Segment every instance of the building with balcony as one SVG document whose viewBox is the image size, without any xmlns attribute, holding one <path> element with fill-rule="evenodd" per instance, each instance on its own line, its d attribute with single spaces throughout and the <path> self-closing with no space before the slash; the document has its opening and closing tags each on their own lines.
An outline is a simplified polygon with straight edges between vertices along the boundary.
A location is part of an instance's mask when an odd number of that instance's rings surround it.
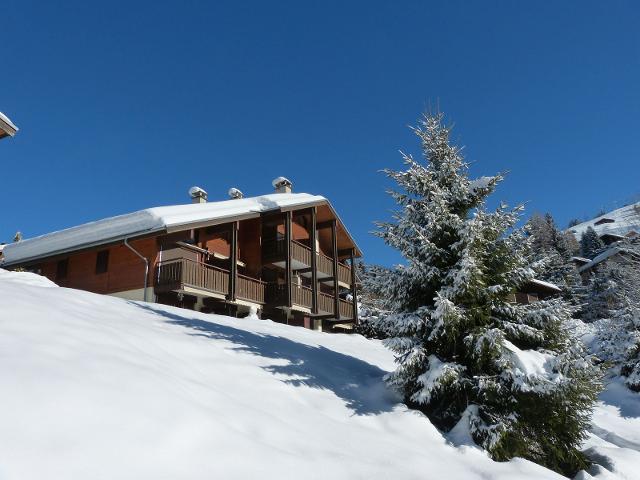
<svg viewBox="0 0 640 480">
<path fill-rule="evenodd" d="M 190 191 L 193 203 L 153 208 L 102 220 L 6 245 L 2 268 L 24 268 L 46 276 L 61 286 L 75 288 L 137 300 L 145 300 L 202 311 L 242 317 L 254 311 L 263 317 L 291 324 L 330 331 L 357 323 L 357 298 L 354 259 L 361 256 L 361 252 L 328 200 L 320 196 L 291 192 L 291 183 L 281 177 L 275 181 L 276 193 L 244 199 L 237 189 L 230 190 L 231 200 L 208 202 L 206 192 L 194 187 Z"/>
</svg>

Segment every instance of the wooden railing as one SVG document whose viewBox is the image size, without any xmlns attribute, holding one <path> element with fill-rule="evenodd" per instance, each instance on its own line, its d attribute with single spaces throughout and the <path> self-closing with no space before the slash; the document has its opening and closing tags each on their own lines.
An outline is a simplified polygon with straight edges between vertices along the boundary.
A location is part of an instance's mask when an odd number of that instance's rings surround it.
<svg viewBox="0 0 640 480">
<path fill-rule="evenodd" d="M 353 303 L 342 299 L 340 299 L 339 302 L 339 308 L 340 316 L 343 318 L 351 319 L 355 317 L 354 316 Z"/>
<path fill-rule="evenodd" d="M 338 281 L 343 283 L 347 285 L 351 285 L 351 269 L 347 266 L 341 263 L 338 263 Z"/>
<path fill-rule="evenodd" d="M 242 299 L 253 302 L 263 304 L 265 303 L 266 283 L 262 281 L 238 274 L 237 276 L 236 293 L 236 297 Z"/>
<path fill-rule="evenodd" d="M 333 260 L 329 257 L 325 255 L 318 251 L 317 258 L 317 270 L 329 276 L 333 277 Z"/>
<path fill-rule="evenodd" d="M 181 289 L 186 286 L 208 291 L 219 294 L 227 294 L 229 289 L 229 272 L 223 269 L 185 258 L 182 258 L 159 263 L 157 267 L 156 284 L 160 289 L 174 290 Z"/>
<path fill-rule="evenodd" d="M 312 304 L 312 290 L 307 287 L 299 285 L 292 285 L 292 303 L 304 307 L 311 308 Z"/>
<path fill-rule="evenodd" d="M 318 310 L 322 312 L 326 312 L 332 314 L 334 313 L 334 296 L 319 292 L 318 295 Z"/>
<path fill-rule="evenodd" d="M 268 240 L 263 243 L 263 257 L 265 261 L 284 260 L 286 252 L 286 246 L 284 238 L 275 240 Z M 311 265 L 311 248 L 297 241 L 291 241 L 291 259 L 310 267 Z M 317 271 L 327 276 L 333 277 L 333 259 L 321 252 L 317 252 Z M 338 263 L 338 280 L 344 284 L 351 285 L 351 272 L 350 267 L 342 263 Z"/>
<path fill-rule="evenodd" d="M 311 249 L 308 247 L 296 241 L 291 241 L 291 258 L 305 265 L 310 266 L 311 264 Z"/>
</svg>

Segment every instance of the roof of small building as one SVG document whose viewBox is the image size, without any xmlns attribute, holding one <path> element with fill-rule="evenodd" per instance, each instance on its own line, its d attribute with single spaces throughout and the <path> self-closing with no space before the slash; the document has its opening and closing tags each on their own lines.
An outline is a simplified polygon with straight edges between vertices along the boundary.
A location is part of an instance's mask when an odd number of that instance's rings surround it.
<svg viewBox="0 0 640 480">
<path fill-rule="evenodd" d="M 327 199 L 321 196 L 302 193 L 275 193 L 254 197 L 206 203 L 194 203 L 150 208 L 131 213 L 108 218 L 6 245 L 3 252 L 5 265 L 27 262 L 85 248 L 113 243 L 128 238 L 133 238 L 154 233 L 178 231 L 202 226 L 222 223 L 259 216 L 262 212 L 275 211 L 284 211 L 324 204 L 332 208 Z"/>
</svg>

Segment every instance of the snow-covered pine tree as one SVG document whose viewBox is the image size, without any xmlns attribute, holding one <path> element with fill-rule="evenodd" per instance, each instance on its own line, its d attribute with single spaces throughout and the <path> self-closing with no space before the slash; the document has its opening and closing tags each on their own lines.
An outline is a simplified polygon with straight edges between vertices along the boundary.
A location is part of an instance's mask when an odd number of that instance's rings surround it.
<svg viewBox="0 0 640 480">
<path fill-rule="evenodd" d="M 588 227 L 586 231 L 582 234 L 580 242 L 581 251 L 581 255 L 587 258 L 592 259 L 605 247 L 602 241 L 599 237 L 597 233 L 592 227 Z"/>
<path fill-rule="evenodd" d="M 597 340 L 596 353 L 604 359 L 612 363 L 614 373 L 620 372 L 625 378 L 626 385 L 632 390 L 640 391 L 640 239 L 622 241 L 611 247 L 617 253 L 597 266 L 590 283 L 590 291 L 585 308 L 585 320 L 594 322 Z"/>
<path fill-rule="evenodd" d="M 382 339 L 387 337 L 384 328 L 384 324 L 380 321 L 390 313 L 385 307 L 385 301 L 381 296 L 382 294 L 376 288 L 379 283 L 379 279 L 388 275 L 389 270 L 383 266 L 375 265 L 368 265 L 363 262 L 357 262 L 356 265 L 357 276 L 360 281 L 360 289 L 358 298 L 359 308 L 359 322 L 354 331 L 368 338 Z"/>
<path fill-rule="evenodd" d="M 534 269 L 526 262 L 528 245 L 521 231 L 514 229 L 522 208 L 510 210 L 503 205 L 491 212 L 485 210 L 485 201 L 502 179 L 501 175 L 470 180 L 460 148 L 449 143 L 451 129 L 443 124 L 443 114 L 425 115 L 415 132 L 420 140 L 426 163 L 418 162 L 410 155 L 403 155 L 407 170 L 386 172 L 402 189 L 390 192 L 400 207 L 392 222 L 380 223 L 378 235 L 405 257 L 407 263 L 380 279 L 378 287 L 393 314 L 385 319 L 386 345 L 395 352 L 398 368 L 387 376 L 388 383 L 402 393 L 407 404 L 425 412 L 435 425 L 446 431 L 465 421 L 474 440 L 499 461 L 520 455 L 560 472 L 573 473 L 588 463 L 578 448 L 585 436 L 593 404 L 600 387 L 600 372 L 562 323 L 571 316 L 571 308 L 560 298 L 526 305 L 512 303 L 513 293 L 534 275 Z"/>
<path fill-rule="evenodd" d="M 577 308 L 576 313 L 580 312 L 580 308 L 584 302 L 586 294 L 586 289 L 582 284 L 582 280 L 571 258 L 577 253 L 576 247 L 577 243 L 573 234 L 561 232 L 557 227 L 552 215 L 548 213 L 543 216 L 536 213 L 530 218 L 525 227 L 526 234 L 531 237 L 530 262 L 536 262 L 541 264 L 535 276 L 540 280 L 548 281 L 557 285 L 562 289 L 562 297 Z"/>
</svg>

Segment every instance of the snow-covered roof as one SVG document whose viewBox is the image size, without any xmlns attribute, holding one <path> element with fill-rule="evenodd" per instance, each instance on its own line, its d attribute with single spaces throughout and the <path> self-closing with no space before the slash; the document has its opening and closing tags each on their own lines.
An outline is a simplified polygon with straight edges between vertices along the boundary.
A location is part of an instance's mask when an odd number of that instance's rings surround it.
<svg viewBox="0 0 640 480">
<path fill-rule="evenodd" d="M 606 234 L 620 235 L 624 236 L 633 231 L 640 231 L 640 202 L 639 202 L 612 211 L 588 221 L 579 224 L 569 228 L 568 231 L 572 232 L 579 239 L 588 227 L 592 227 L 597 232 L 599 236 Z"/>
<path fill-rule="evenodd" d="M 556 285 L 552 283 L 536 279 L 533 279 L 529 281 L 530 284 L 545 288 L 551 290 L 558 292 L 562 292 L 562 289 Z"/>
<path fill-rule="evenodd" d="M 5 265 L 20 263 L 84 248 L 111 243 L 126 238 L 135 237 L 156 232 L 169 232 L 198 227 L 203 224 L 215 224 L 259 216 L 263 212 L 278 210 L 288 210 L 321 204 L 331 205 L 324 197 L 303 193 L 275 193 L 261 196 L 206 203 L 194 203 L 150 208 L 89 223 L 6 245 L 3 251 Z"/>
<path fill-rule="evenodd" d="M 7 116 L 0 112 L 0 137 L 8 135 L 13 136 L 19 130 L 11 121 Z"/>
<path fill-rule="evenodd" d="M 588 263 L 592 260 L 591 259 L 583 257 L 575 256 L 571 258 L 572 261 L 582 263 Z"/>
<path fill-rule="evenodd" d="M 622 251 L 619 247 L 615 246 L 608 249 L 598 255 L 588 263 L 578 268 L 578 272 L 583 272 L 592 268 L 596 265 L 609 258 L 621 252 Z"/>
</svg>

